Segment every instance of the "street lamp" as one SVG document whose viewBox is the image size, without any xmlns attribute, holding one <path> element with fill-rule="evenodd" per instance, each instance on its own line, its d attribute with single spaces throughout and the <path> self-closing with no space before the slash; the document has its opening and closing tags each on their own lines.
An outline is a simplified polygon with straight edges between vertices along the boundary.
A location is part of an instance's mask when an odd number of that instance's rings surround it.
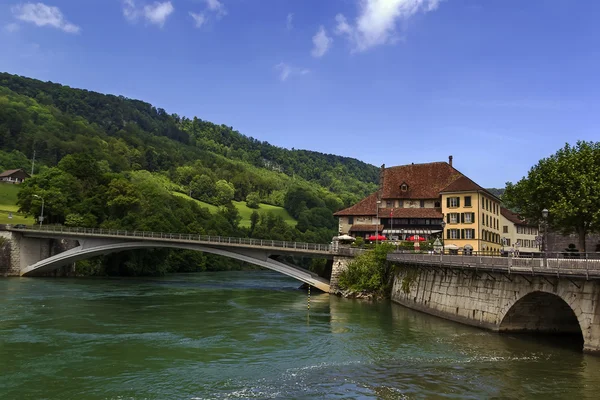
<svg viewBox="0 0 600 400">
<path fill-rule="evenodd" d="M 445 251 L 444 240 L 444 231 L 446 224 L 442 217 L 441 227 L 442 229 L 442 255 L 443 255 Z"/>
<path fill-rule="evenodd" d="M 44 217 L 44 206 L 45 202 L 43 197 L 35 194 L 33 194 L 33 197 L 40 198 L 42 201 L 41 210 L 39 220 L 39 224 L 41 228 L 42 224 Z"/>
<path fill-rule="evenodd" d="M 378 245 L 379 231 L 378 229 L 379 225 L 379 209 L 381 202 L 381 200 L 377 200 L 376 203 L 376 230 L 375 234 L 376 238 L 376 246 Z"/>
<path fill-rule="evenodd" d="M 544 262 L 544 266 L 547 267 L 547 229 L 548 223 L 547 221 L 549 213 L 548 209 L 544 208 L 542 211 L 543 229 L 544 229 L 542 239 L 542 250 Z"/>
</svg>

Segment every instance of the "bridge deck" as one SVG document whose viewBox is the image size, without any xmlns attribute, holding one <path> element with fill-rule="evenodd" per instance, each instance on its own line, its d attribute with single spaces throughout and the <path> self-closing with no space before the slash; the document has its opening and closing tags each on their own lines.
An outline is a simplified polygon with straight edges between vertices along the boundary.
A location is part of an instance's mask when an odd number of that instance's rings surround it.
<svg viewBox="0 0 600 400">
<path fill-rule="evenodd" d="M 44 227 L 10 228 L 9 230 L 21 232 L 26 236 L 48 238 L 55 238 L 59 237 L 77 239 L 94 238 L 128 240 L 191 243 L 231 248 L 268 250 L 274 253 L 291 254 L 295 253 L 300 254 L 320 255 L 332 257 L 335 253 L 330 244 L 321 244 L 272 240 L 235 237 L 228 237 L 209 235 L 139 231 L 118 230 L 91 228 L 73 228 L 58 226 L 46 226 Z"/>
<path fill-rule="evenodd" d="M 561 258 L 556 255 L 545 258 L 524 258 L 498 257 L 474 255 L 455 255 L 421 254 L 396 252 L 388 255 L 388 260 L 393 262 L 435 267 L 449 267 L 477 271 L 501 272 L 505 273 L 567 277 L 591 279 L 600 279 L 600 254 L 595 253 L 586 258 L 584 253 L 583 258 Z"/>
</svg>

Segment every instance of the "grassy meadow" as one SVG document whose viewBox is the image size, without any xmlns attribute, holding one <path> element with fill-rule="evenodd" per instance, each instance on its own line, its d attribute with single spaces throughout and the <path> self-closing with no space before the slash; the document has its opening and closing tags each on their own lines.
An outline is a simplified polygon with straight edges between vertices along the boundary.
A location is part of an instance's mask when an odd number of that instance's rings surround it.
<svg viewBox="0 0 600 400">
<path fill-rule="evenodd" d="M 261 202 L 258 209 L 252 209 L 246 206 L 246 202 L 232 201 L 233 205 L 237 208 L 241 218 L 240 226 L 245 227 L 249 227 L 251 223 L 250 218 L 253 211 L 261 213 L 271 212 L 276 215 L 281 216 L 285 222 L 292 226 L 295 226 L 297 222 L 284 208 L 262 203 Z M 172 192 L 173 195 L 195 202 L 200 206 L 204 208 L 208 208 L 211 213 L 218 211 L 218 206 L 203 202 L 192 198 L 182 193 L 176 192 Z"/>
<path fill-rule="evenodd" d="M 36 221 L 30 217 L 25 217 L 24 215 L 17 213 L 19 207 L 16 205 L 17 199 L 17 194 L 20 189 L 19 185 L 4 183 L 0 183 L 0 224 L 32 224 Z M 12 218 L 9 218 L 9 213 L 12 213 Z"/>
</svg>

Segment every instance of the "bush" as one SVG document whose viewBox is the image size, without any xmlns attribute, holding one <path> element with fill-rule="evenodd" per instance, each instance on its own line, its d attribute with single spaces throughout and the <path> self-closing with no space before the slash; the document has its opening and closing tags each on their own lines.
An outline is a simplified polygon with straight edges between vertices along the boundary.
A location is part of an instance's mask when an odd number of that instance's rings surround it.
<svg viewBox="0 0 600 400">
<path fill-rule="evenodd" d="M 390 280 L 390 270 L 387 260 L 387 254 L 394 250 L 394 245 L 387 243 L 383 243 L 374 249 L 358 256 L 352 261 L 348 265 L 347 269 L 340 274 L 339 281 L 340 288 L 354 290 L 352 291 L 383 292 L 388 288 Z"/>
</svg>

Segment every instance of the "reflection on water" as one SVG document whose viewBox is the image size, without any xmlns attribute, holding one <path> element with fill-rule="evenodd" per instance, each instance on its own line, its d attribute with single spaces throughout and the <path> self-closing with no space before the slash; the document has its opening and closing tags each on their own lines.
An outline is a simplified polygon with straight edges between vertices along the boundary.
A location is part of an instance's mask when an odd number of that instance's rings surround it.
<svg viewBox="0 0 600 400">
<path fill-rule="evenodd" d="M 417 398 L 593 398 L 600 389 L 600 359 L 541 341 L 497 334 L 457 324 L 388 303 L 375 304 L 312 293 L 309 312 L 306 293 L 296 289 L 299 284 L 277 273 L 253 271 L 180 275 L 157 279 L 78 279 L 7 279 L 0 282 L 0 398 L 49 399 L 82 398 L 91 399 L 168 399 L 277 398 L 315 399 L 369 398 L 388 399 Z"/>
</svg>

